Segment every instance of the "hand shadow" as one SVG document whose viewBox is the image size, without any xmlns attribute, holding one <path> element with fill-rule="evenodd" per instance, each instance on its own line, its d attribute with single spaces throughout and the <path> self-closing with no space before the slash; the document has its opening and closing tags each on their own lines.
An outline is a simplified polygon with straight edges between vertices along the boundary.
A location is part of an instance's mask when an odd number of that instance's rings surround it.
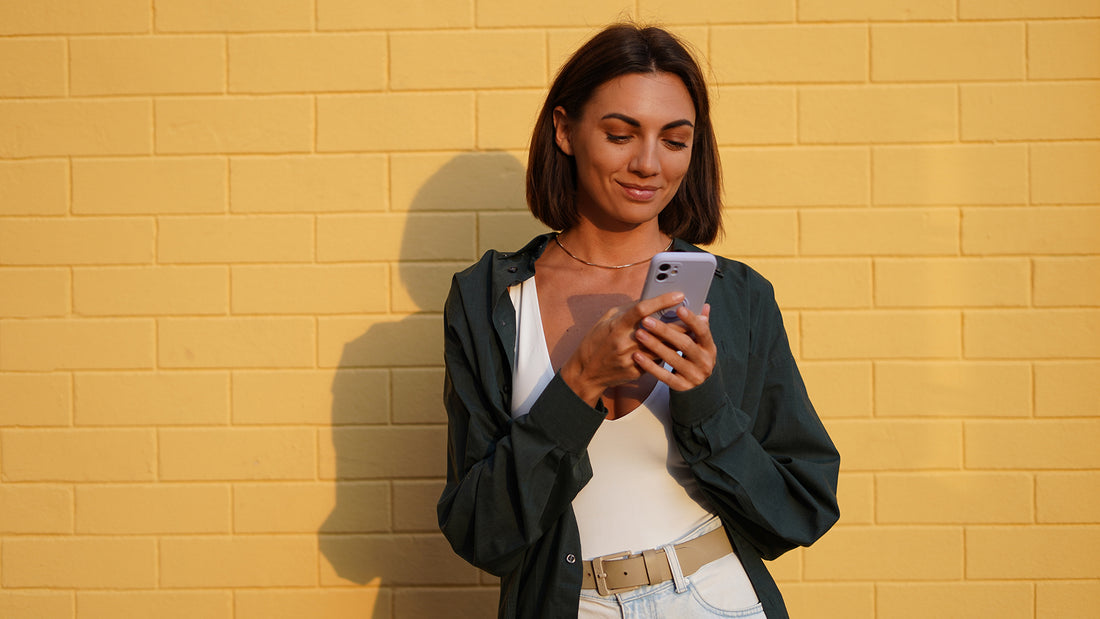
<svg viewBox="0 0 1100 619">
<path fill-rule="evenodd" d="M 538 227 L 524 221 L 524 167 L 505 152 L 466 153 L 453 157 L 420 187 L 410 205 L 398 264 L 401 282 L 391 281 L 390 312 L 402 318 L 370 317 L 365 332 L 344 344 L 333 383 L 332 430 L 335 463 L 330 475 L 335 485 L 336 505 L 318 532 L 319 548 L 329 565 L 322 564 L 322 586 L 357 584 L 379 588 L 371 619 L 444 616 L 487 617 L 496 615 L 497 593 L 494 580 L 457 557 L 438 530 L 435 505 L 444 483 L 446 459 L 446 415 L 442 405 L 443 349 L 442 307 L 454 272 L 469 265 L 477 249 L 467 242 L 460 252 L 439 248 L 453 243 L 439 243 L 440 220 L 468 222 L 466 229 L 443 230 L 451 235 L 472 234 L 488 241 L 483 219 L 503 218 L 503 228 L 524 239 L 493 238 L 490 242 L 520 247 Z"/>
</svg>

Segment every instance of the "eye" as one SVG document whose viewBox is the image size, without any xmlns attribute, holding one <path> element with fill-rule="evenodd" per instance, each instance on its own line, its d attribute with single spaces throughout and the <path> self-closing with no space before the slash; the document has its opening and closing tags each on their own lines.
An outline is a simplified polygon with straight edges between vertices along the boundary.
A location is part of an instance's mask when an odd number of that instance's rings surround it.
<svg viewBox="0 0 1100 619">
<path fill-rule="evenodd" d="M 688 143 L 672 140 L 666 140 L 665 142 L 668 147 L 672 150 L 678 151 L 688 148 Z"/>
<path fill-rule="evenodd" d="M 623 144 L 630 140 L 630 136 L 626 135 L 616 135 L 608 133 L 605 138 L 610 142 L 614 144 Z"/>
</svg>

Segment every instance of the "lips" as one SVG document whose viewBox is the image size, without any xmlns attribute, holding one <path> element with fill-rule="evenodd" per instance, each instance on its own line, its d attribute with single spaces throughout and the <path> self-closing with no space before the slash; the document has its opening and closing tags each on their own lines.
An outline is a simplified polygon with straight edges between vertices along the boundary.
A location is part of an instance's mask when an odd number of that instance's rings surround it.
<svg viewBox="0 0 1100 619">
<path fill-rule="evenodd" d="M 653 199 L 657 194 L 659 187 L 619 183 L 619 185 L 623 188 L 624 192 L 630 199 L 638 201 L 648 201 Z"/>
</svg>

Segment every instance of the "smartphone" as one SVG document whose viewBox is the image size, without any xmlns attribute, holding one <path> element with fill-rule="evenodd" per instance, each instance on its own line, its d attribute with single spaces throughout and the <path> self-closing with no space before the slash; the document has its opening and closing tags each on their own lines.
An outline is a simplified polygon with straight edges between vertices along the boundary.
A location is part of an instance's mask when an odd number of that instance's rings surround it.
<svg viewBox="0 0 1100 619">
<path fill-rule="evenodd" d="M 703 252 L 660 252 L 651 260 L 642 295 L 643 300 L 659 296 L 669 292 L 679 291 L 685 295 L 682 304 L 696 314 L 702 311 L 716 267 L 715 255 Z M 668 323 L 682 323 L 676 314 L 679 305 L 652 314 L 655 319 Z"/>
</svg>

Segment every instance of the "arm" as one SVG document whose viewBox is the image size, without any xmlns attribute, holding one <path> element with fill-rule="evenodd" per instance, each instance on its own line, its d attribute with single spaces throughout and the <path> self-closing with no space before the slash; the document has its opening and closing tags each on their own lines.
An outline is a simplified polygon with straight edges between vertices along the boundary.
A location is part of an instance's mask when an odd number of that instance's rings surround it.
<svg viewBox="0 0 1100 619">
<path fill-rule="evenodd" d="M 588 406 L 556 375 L 526 416 L 511 420 L 507 399 L 493 383 L 511 371 L 503 354 L 492 354 L 496 335 L 492 332 L 488 309 L 465 304 L 459 285 L 453 284 L 445 309 L 445 404 L 449 418 L 447 484 L 437 506 L 441 529 L 457 553 L 472 564 L 500 576 L 515 568 L 527 550 L 571 507 L 571 501 L 592 475 L 585 448 L 603 419 L 603 413 Z"/>
<path fill-rule="evenodd" d="M 839 517 L 836 495 L 839 456 L 811 404 L 791 352 L 771 287 L 766 285 L 749 313 L 751 330 L 748 347 L 732 346 L 722 349 L 717 369 L 701 385 L 685 391 L 673 391 L 670 402 L 674 424 L 674 435 L 680 451 L 727 526 L 739 532 L 767 559 L 773 559 L 797 545 L 809 545 L 826 532 Z M 731 354 L 748 358 L 722 358 Z"/>
</svg>

